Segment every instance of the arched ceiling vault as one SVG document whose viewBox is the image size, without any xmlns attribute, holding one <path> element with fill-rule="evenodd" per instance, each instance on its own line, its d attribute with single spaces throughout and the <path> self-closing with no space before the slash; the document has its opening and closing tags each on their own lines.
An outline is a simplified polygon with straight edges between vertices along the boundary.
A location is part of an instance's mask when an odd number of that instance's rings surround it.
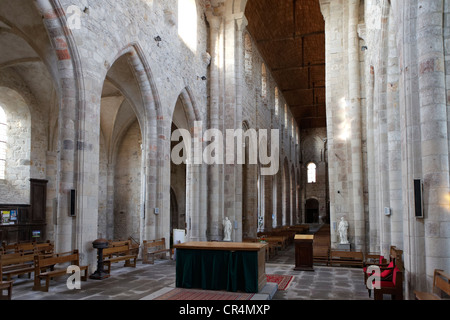
<svg viewBox="0 0 450 320">
<path fill-rule="evenodd" d="M 300 129 L 326 127 L 325 86 L 325 23 L 320 8 L 319 0 L 248 0 L 245 12 L 248 22 L 248 30 L 254 39 L 261 54 L 270 69 L 273 76 L 283 94 Z"/>
</svg>

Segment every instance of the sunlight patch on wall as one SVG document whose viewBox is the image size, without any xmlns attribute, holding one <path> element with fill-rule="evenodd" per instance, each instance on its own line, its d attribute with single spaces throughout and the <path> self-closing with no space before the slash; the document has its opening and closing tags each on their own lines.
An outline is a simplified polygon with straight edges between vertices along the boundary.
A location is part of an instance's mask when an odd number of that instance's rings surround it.
<svg viewBox="0 0 450 320">
<path fill-rule="evenodd" d="M 195 53 L 197 49 L 197 9 L 195 0 L 178 0 L 178 33 L 181 38 L 189 48 Z"/>
</svg>

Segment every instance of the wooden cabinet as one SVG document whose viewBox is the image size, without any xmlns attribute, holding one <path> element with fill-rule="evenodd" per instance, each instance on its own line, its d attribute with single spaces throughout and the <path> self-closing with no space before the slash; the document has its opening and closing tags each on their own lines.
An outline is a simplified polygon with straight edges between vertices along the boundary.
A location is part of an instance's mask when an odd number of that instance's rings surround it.
<svg viewBox="0 0 450 320">
<path fill-rule="evenodd" d="M 40 241 L 45 240 L 46 224 L 46 208 L 47 186 L 47 180 L 42 180 L 30 179 L 30 204 L 0 204 L 0 212 L 10 213 L 9 222 L 3 221 L 3 214 L 0 226 L 0 241 L 9 244 L 21 242 L 36 241 Z"/>
<path fill-rule="evenodd" d="M 31 223 L 45 223 L 46 217 L 45 212 L 46 214 L 46 205 L 47 189 L 47 185 L 48 181 L 44 180 L 30 179 L 30 193 L 31 215 Z"/>
</svg>

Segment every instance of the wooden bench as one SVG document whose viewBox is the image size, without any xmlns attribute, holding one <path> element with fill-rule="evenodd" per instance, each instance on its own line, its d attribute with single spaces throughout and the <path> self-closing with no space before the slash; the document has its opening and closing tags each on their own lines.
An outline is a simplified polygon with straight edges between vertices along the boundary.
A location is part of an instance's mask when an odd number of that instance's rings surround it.
<svg viewBox="0 0 450 320">
<path fill-rule="evenodd" d="M 111 264 L 123 261 L 125 261 L 124 267 L 136 267 L 137 257 L 138 259 L 138 253 L 135 252 L 135 248 L 131 247 L 130 247 L 129 243 L 122 245 L 110 247 L 103 249 L 103 263 L 106 268 L 104 272 L 111 273 Z"/>
<path fill-rule="evenodd" d="M 2 278 L 6 277 L 9 282 L 13 276 L 18 276 L 28 274 L 29 278 L 31 277 L 31 273 L 34 272 L 34 255 L 29 255 L 21 253 L 9 253 L 11 254 L 0 255 L 0 271 Z"/>
<path fill-rule="evenodd" d="M 392 280 L 386 281 L 380 280 L 380 288 L 374 288 L 374 300 L 383 300 L 383 295 L 386 294 L 391 295 L 393 300 L 403 300 L 403 272 L 397 267 L 395 267 L 393 273 Z"/>
<path fill-rule="evenodd" d="M 267 244 L 265 248 L 266 248 L 266 261 L 268 261 L 277 254 L 277 245 L 273 243 L 267 242 L 265 240 L 256 238 L 247 238 L 243 239 L 243 242 L 256 243 L 263 243 Z"/>
<path fill-rule="evenodd" d="M 4 282 L 0 280 L 0 300 L 11 300 L 12 298 L 12 293 L 13 281 L 10 281 Z M 7 294 L 5 296 L 4 293 L 5 289 L 7 292 Z"/>
<path fill-rule="evenodd" d="M 160 239 L 148 241 L 143 241 L 143 245 L 142 262 L 144 264 L 154 264 L 155 255 L 158 256 L 162 255 L 166 256 L 168 252 L 171 260 L 172 258 L 172 250 L 167 248 L 165 238 Z"/>
<path fill-rule="evenodd" d="M 87 281 L 88 266 L 80 266 L 79 261 L 79 254 L 78 249 L 70 252 L 57 254 L 51 256 L 35 255 L 34 258 L 34 282 L 33 291 L 41 291 L 48 292 L 51 279 L 55 277 L 67 275 L 67 266 L 78 266 L 81 272 L 84 272 L 84 274 L 81 278 L 82 281 Z M 61 269 L 57 269 L 53 268 L 57 265 L 66 265 Z M 41 286 L 41 280 L 45 278 L 45 286 Z M 52 269 L 48 272 L 47 269 Z"/>
<path fill-rule="evenodd" d="M 30 242 L 10 244 L 9 245 L 3 244 L 0 253 L 4 254 L 19 253 L 35 255 L 36 254 L 53 254 L 54 249 L 54 245 L 49 241 L 44 243 Z"/>
<path fill-rule="evenodd" d="M 328 266 L 330 262 L 330 247 L 326 245 L 314 245 L 314 242 L 313 244 L 313 262 L 316 263 L 321 264 L 325 263 L 327 267 Z"/>
<path fill-rule="evenodd" d="M 446 295 L 450 296 L 450 275 L 441 270 L 436 269 L 434 272 L 433 289 L 431 293 L 426 292 L 414 291 L 416 301 L 417 300 L 442 300 L 442 294 L 446 294 Z"/>
<path fill-rule="evenodd" d="M 2 254 L 16 253 L 16 245 L 18 244 L 6 244 L 4 241 L 2 244 Z"/>
<path fill-rule="evenodd" d="M 20 244 L 16 246 L 16 252 L 21 252 L 25 254 L 30 254 L 37 255 L 35 254 L 44 255 L 52 255 L 54 252 L 54 246 L 51 242 L 47 242 L 45 243 L 35 243 L 24 245 L 25 244 Z"/>
<path fill-rule="evenodd" d="M 337 264 L 340 265 L 355 266 L 364 267 L 364 256 L 362 252 L 355 252 L 343 251 L 331 250 L 330 255 L 330 265 L 332 266 Z"/>
</svg>

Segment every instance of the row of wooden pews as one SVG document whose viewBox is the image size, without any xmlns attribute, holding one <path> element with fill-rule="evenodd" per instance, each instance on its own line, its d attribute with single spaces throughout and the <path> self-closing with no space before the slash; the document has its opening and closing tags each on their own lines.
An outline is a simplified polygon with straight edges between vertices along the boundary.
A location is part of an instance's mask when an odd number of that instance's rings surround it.
<svg viewBox="0 0 450 320">
<path fill-rule="evenodd" d="M 48 292 L 51 279 L 60 276 L 68 276 L 68 266 L 77 266 L 82 273 L 81 281 L 87 281 L 88 277 L 88 266 L 84 266 L 80 265 L 79 252 L 75 250 L 69 252 L 59 253 L 55 253 L 53 243 L 49 242 L 40 243 L 34 242 L 27 243 L 7 244 L 3 243 L 0 248 L 0 300 L 11 300 L 13 284 L 13 277 L 27 275 L 30 280 L 32 273 L 34 282 L 33 291 L 41 291 Z M 124 267 L 136 267 L 136 263 L 139 255 L 140 244 L 130 238 L 130 239 L 122 241 L 108 241 L 108 247 L 103 250 L 103 262 L 107 269 L 107 273 L 111 273 L 111 264 L 124 261 Z M 143 263 L 154 263 L 154 256 L 164 255 L 169 252 L 171 259 L 172 257 L 171 249 L 166 249 L 166 244 L 165 239 L 157 239 L 159 240 L 144 241 Z"/>
<path fill-rule="evenodd" d="M 28 242 L 24 243 L 9 244 L 3 243 L 0 249 L 0 300 L 11 300 L 12 290 L 13 284 L 12 277 L 26 275 L 31 279 L 31 273 L 36 273 L 35 262 L 35 256 L 49 257 L 53 255 L 54 251 L 54 245 L 49 242 L 40 243 L 34 242 Z M 8 291 L 5 296 L 4 291 Z"/>
<path fill-rule="evenodd" d="M 275 228 L 269 231 L 264 232 L 260 232 L 257 234 L 257 238 L 244 238 L 242 242 L 254 242 L 252 243 L 260 242 L 267 243 L 266 252 L 266 260 L 269 260 L 276 256 L 279 251 L 283 251 L 285 250 L 294 243 L 294 239 L 296 234 L 304 234 L 309 232 L 309 225 L 296 225 L 294 226 L 288 226 Z"/>
<path fill-rule="evenodd" d="M 324 225 L 314 234 L 313 249 L 313 262 L 316 264 L 324 264 L 329 265 L 329 259 L 331 244 L 330 225 Z"/>
</svg>

